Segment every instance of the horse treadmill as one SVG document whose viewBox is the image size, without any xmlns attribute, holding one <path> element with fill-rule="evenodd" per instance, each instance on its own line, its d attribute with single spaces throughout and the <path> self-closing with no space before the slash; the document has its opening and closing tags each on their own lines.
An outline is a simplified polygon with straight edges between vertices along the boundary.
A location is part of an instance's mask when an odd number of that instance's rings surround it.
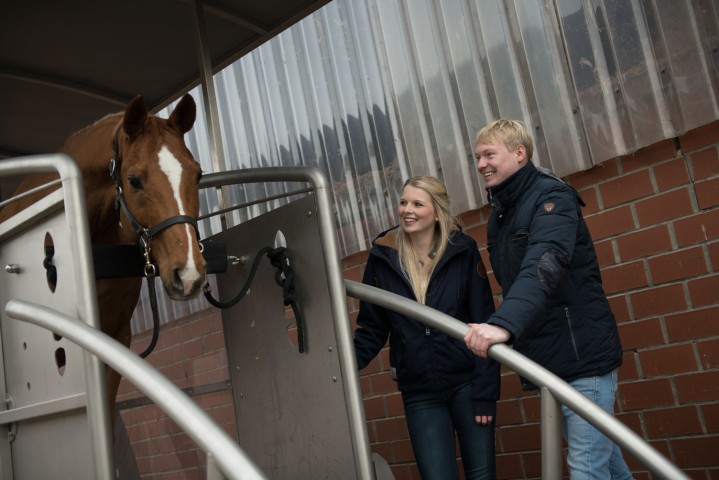
<svg viewBox="0 0 719 480">
<path fill-rule="evenodd" d="M 313 184 L 312 194 L 204 240 L 224 244 L 229 256 L 249 259 L 245 262 L 229 262 L 226 273 L 216 275 L 216 295 L 222 301 L 234 296 L 249 274 L 251 263 L 260 249 L 283 243 L 295 277 L 296 303 L 306 328 L 306 345 L 302 353 L 296 340 L 295 322 L 283 303 L 282 289 L 275 280 L 276 270 L 265 258 L 259 265 L 248 296 L 222 314 L 240 447 L 263 472 L 259 476 L 275 479 L 332 478 L 372 480 L 394 479 L 383 458 L 370 454 L 343 280 L 337 250 L 336 232 L 324 177 L 316 168 L 288 168 L 254 169 L 205 175 L 202 187 L 261 181 L 306 181 Z M 96 356 L 61 335 L 39 327 L 9 316 L 8 302 L 37 304 L 59 314 L 99 329 L 92 262 L 81 177 L 73 160 L 61 154 L 0 163 L 0 175 L 48 171 L 59 172 L 63 187 L 0 225 L 0 260 L 4 269 L 0 274 L 0 389 L 4 401 L 0 421 L 8 433 L 0 437 L 0 480 L 48 478 L 100 479 L 121 478 L 135 478 L 133 465 L 128 469 L 127 458 L 114 458 L 107 408 L 103 364 Z M 54 247 L 52 262 L 58 278 L 54 279 L 45 264 L 48 243 Z M 208 464 L 208 478 L 225 478 Z M 123 430 L 115 431 L 116 442 L 126 440 Z M 68 332 L 58 317 L 56 330 Z M 257 478 L 234 472 L 232 478 Z"/>
</svg>

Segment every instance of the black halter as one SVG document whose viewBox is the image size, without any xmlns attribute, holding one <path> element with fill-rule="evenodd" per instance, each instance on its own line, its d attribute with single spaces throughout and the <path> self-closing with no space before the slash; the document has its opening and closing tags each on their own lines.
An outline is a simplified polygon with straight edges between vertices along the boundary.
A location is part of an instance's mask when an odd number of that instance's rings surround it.
<svg viewBox="0 0 719 480">
<path fill-rule="evenodd" d="M 140 244 L 143 248 L 146 262 L 145 271 L 146 276 L 155 274 L 156 268 L 150 259 L 150 242 L 151 238 L 170 226 L 177 224 L 184 223 L 190 224 L 195 230 L 197 239 L 200 246 L 200 251 L 202 251 L 202 243 L 199 242 L 200 236 L 196 220 L 192 217 L 188 215 L 177 215 L 167 218 L 156 225 L 150 228 L 143 227 L 129 209 L 124 198 L 119 172 L 120 170 L 120 164 L 119 139 L 120 127 L 118 127 L 113 138 L 113 155 L 110 161 L 109 167 L 110 175 L 114 182 L 116 190 L 115 205 L 116 210 L 122 209 L 138 236 Z"/>
<path fill-rule="evenodd" d="M 109 166 L 110 175 L 114 182 L 116 190 L 115 205 L 116 210 L 122 209 L 139 238 L 139 242 L 142 247 L 145 261 L 144 272 L 147 282 L 153 318 L 153 334 L 149 345 L 139 356 L 145 358 L 153 351 L 157 343 L 159 335 L 159 317 L 155 287 L 155 278 L 157 271 L 156 265 L 152 262 L 150 244 L 151 238 L 163 230 L 174 224 L 187 223 L 194 227 L 201 252 L 203 248 L 203 244 L 199 242 L 200 238 L 197 222 L 193 217 L 186 215 L 178 215 L 170 217 L 150 228 L 146 228 L 141 225 L 129 209 L 124 199 L 120 176 L 120 164 L 119 139 L 120 127 L 118 127 L 113 137 L 113 154 Z"/>
</svg>

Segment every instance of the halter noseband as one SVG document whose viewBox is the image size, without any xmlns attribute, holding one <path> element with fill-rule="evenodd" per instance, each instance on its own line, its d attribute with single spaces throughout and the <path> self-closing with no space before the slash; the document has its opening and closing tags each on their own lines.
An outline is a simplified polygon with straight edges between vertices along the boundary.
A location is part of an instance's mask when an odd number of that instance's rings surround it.
<svg viewBox="0 0 719 480">
<path fill-rule="evenodd" d="M 115 205 L 116 210 L 122 209 L 138 236 L 140 243 L 144 250 L 144 254 L 146 262 L 145 271 L 146 276 L 154 276 L 155 272 L 155 268 L 150 259 L 150 247 L 149 245 L 151 238 L 170 226 L 177 224 L 184 223 L 190 224 L 195 230 L 201 252 L 203 248 L 200 238 L 199 230 L 195 219 L 188 215 L 177 215 L 167 218 L 156 225 L 150 228 L 143 227 L 129 209 L 124 198 L 119 172 L 120 168 L 119 135 L 121 127 L 118 127 L 114 134 L 113 143 L 113 155 L 110 161 L 109 167 L 110 175 L 114 182 L 116 190 Z"/>
</svg>

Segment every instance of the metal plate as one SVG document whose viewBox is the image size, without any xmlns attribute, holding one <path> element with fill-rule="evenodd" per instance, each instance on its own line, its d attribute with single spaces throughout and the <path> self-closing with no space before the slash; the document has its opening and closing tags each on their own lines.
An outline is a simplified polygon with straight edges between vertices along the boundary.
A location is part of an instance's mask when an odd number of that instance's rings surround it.
<svg viewBox="0 0 719 480">
<path fill-rule="evenodd" d="M 307 352 L 301 354 L 291 340 L 295 320 L 284 310 L 282 289 L 275 281 L 275 269 L 266 257 L 262 259 L 249 294 L 235 306 L 222 312 L 240 442 L 241 446 L 269 477 L 275 479 L 351 479 L 357 476 L 329 296 L 313 198 L 309 196 L 214 236 L 211 240 L 225 242 L 229 255 L 248 258 L 244 265 L 230 266 L 227 273 L 216 277 L 220 299 L 226 301 L 235 296 L 244 283 L 256 254 L 262 247 L 274 247 L 277 232 L 281 231 L 287 242 L 287 256 L 295 273 L 296 298 L 307 328 Z"/>
<path fill-rule="evenodd" d="M 7 435 L 0 435 L 0 441 L 5 452 L 10 448 L 14 478 L 57 478 L 59 471 L 67 478 L 89 479 L 94 477 L 91 445 L 86 413 L 85 376 L 82 350 L 74 344 L 46 330 L 8 317 L 3 308 L 0 312 L 3 378 L 0 384 L 0 394 L 11 400 L 11 408 L 0 415 L 2 421 L 14 420 L 10 429 L 13 433 L 12 442 Z M 78 309 L 75 290 L 75 276 L 71 249 L 68 243 L 68 229 L 63 210 L 56 210 L 41 223 L 23 222 L 25 228 L 3 238 L 0 247 L 0 305 L 5 305 L 9 299 L 21 299 L 44 305 L 71 316 L 76 316 Z M 56 287 L 53 293 L 48 283 L 43 263 L 46 238 L 51 238 L 56 251 L 52 261 L 58 272 Z M 7 273 L 6 265 L 18 265 L 20 273 Z M 3 472 L 7 471 L 8 465 L 3 465 Z"/>
</svg>

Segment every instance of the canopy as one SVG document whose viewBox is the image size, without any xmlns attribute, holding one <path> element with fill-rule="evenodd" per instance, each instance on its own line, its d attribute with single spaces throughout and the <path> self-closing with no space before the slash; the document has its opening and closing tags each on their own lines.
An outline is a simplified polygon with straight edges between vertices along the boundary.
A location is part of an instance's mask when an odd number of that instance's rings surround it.
<svg viewBox="0 0 719 480">
<path fill-rule="evenodd" d="M 142 93 L 150 110 L 157 110 L 198 84 L 201 78 L 199 32 L 204 31 L 196 22 L 198 8 L 194 0 L 1 0 L 0 5 L 0 158 L 54 152 L 71 133 L 107 114 L 122 110 L 130 99 Z M 214 73 L 326 4 L 330 0 L 195 0 L 200 3 L 206 36 L 205 49 Z"/>
</svg>

